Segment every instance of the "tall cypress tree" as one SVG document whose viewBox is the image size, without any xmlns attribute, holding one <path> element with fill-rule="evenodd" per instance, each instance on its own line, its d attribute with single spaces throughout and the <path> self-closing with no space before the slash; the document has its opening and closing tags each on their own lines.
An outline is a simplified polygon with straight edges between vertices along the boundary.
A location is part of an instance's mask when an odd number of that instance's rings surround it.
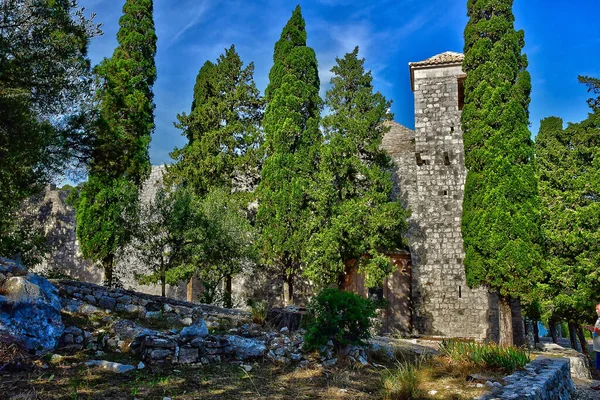
<svg viewBox="0 0 600 400">
<path fill-rule="evenodd" d="M 391 271 L 390 260 L 381 251 L 402 247 L 402 234 L 407 228 L 406 219 L 407 215 L 400 202 L 392 200 L 393 182 L 391 176 L 392 163 L 390 158 L 380 147 L 383 136 L 390 128 L 385 123 L 393 118 L 387 111 L 391 105 L 380 92 L 374 92 L 371 73 L 364 70 L 364 59 L 358 59 L 358 47 L 338 61 L 331 71 L 335 74 L 331 81 L 332 86 L 326 95 L 325 104 L 331 113 L 323 118 L 324 143 L 321 148 L 316 184 L 311 189 L 311 197 L 314 203 L 311 224 L 311 234 L 305 250 L 306 265 L 305 274 L 314 282 L 326 285 L 340 281 L 350 260 L 356 260 L 361 272 L 365 272 L 367 285 L 372 286 L 379 284 Z"/>
<path fill-rule="evenodd" d="M 120 28 L 117 34 L 118 46 L 110 59 L 104 59 L 95 71 L 99 80 L 98 96 L 100 103 L 100 115 L 97 141 L 93 154 L 88 181 L 83 187 L 76 202 L 77 220 L 77 232 L 83 255 L 87 258 L 100 263 L 104 267 L 106 284 L 111 286 L 113 282 L 113 271 L 116 253 L 129 242 L 131 235 L 129 227 L 134 216 L 140 186 L 150 173 L 151 167 L 148 150 L 154 126 L 154 109 L 152 88 L 156 78 L 155 56 L 157 39 L 154 28 L 152 0 L 126 0 L 123 9 L 123 16 L 119 19 Z"/>
<path fill-rule="evenodd" d="M 284 280 L 284 303 L 289 304 L 293 298 L 293 281 L 301 270 L 302 252 L 308 237 L 308 223 L 310 216 L 309 203 L 307 195 L 315 171 L 318 149 L 322 140 L 319 128 L 319 117 L 322 104 L 319 94 L 318 66 L 314 50 L 306 45 L 305 22 L 301 14 L 301 9 L 297 5 L 274 48 L 274 64 L 269 75 L 270 81 L 266 90 L 267 106 L 264 119 L 265 141 L 264 147 L 267 157 L 261 171 L 261 181 L 257 190 L 259 205 L 257 221 L 261 231 L 260 250 L 265 264 L 275 270 Z"/>
<path fill-rule="evenodd" d="M 467 76 L 465 84 L 465 103 L 462 113 L 462 124 L 464 135 L 465 163 L 468 170 L 463 207 L 462 230 L 466 254 L 465 263 L 467 282 L 471 287 L 486 286 L 500 295 L 500 340 L 502 344 L 512 344 L 512 327 L 510 298 L 519 298 L 529 293 L 531 284 L 541 278 L 539 242 L 540 238 L 537 184 L 533 155 L 533 145 L 528 128 L 528 108 L 531 88 L 530 77 L 526 70 L 527 58 L 522 52 L 524 44 L 524 32 L 514 30 L 513 0 L 468 0 L 469 20 L 464 33 L 465 40 L 463 69 Z"/>
</svg>

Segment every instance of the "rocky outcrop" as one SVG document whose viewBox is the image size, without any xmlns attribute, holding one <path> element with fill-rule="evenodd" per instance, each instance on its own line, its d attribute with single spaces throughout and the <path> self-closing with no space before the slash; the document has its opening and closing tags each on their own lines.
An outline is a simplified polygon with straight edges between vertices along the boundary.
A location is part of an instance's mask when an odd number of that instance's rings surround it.
<svg viewBox="0 0 600 400">
<path fill-rule="evenodd" d="M 6 259 L 0 257 L 0 333 L 5 337 L 10 337 L 28 351 L 37 353 L 54 349 L 63 333 L 64 328 L 61 317 L 61 305 L 58 295 L 58 290 L 44 278 L 34 274 L 29 274 L 25 268 L 17 262 Z"/>
</svg>

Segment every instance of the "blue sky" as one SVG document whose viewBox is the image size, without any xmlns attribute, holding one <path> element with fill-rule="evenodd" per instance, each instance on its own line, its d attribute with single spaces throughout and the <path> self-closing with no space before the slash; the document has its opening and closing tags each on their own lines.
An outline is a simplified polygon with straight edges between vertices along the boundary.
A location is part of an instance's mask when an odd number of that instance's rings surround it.
<svg viewBox="0 0 600 400">
<path fill-rule="evenodd" d="M 414 127 L 413 95 L 410 88 L 408 62 L 423 60 L 444 51 L 463 51 L 463 29 L 466 23 L 466 0 L 395 0 L 373 1 L 335 0 L 245 0 L 155 0 L 155 22 L 158 38 L 157 67 L 158 77 L 154 87 L 156 110 L 156 128 L 150 151 L 152 164 L 171 163 L 169 155 L 173 148 L 185 145 L 185 139 L 173 125 L 178 113 L 189 112 L 195 78 L 200 67 L 207 60 L 214 60 L 233 43 L 245 64 L 254 61 L 256 86 L 263 92 L 268 83 L 268 73 L 272 65 L 273 47 L 296 4 L 300 3 L 307 27 L 308 43 L 316 52 L 319 64 L 322 96 L 328 88 L 335 57 L 341 57 L 358 45 L 367 68 L 372 71 L 375 88 L 393 101 L 392 110 L 397 122 L 410 128 Z M 588 109 L 585 101 L 589 96 L 584 87 L 577 82 L 577 75 L 600 76 L 600 25 L 597 20 L 600 5 L 597 0 L 515 0 L 514 9 L 517 29 L 524 29 L 533 88 L 530 109 L 531 132 L 536 135 L 540 119 L 553 115 L 560 116 L 567 122 L 578 122 L 587 116 Z M 102 24 L 104 35 L 92 40 L 88 54 L 95 65 L 105 57 L 110 57 L 117 44 L 116 34 L 124 0 L 79 0 L 87 11 L 96 13 L 95 21 Z"/>
</svg>

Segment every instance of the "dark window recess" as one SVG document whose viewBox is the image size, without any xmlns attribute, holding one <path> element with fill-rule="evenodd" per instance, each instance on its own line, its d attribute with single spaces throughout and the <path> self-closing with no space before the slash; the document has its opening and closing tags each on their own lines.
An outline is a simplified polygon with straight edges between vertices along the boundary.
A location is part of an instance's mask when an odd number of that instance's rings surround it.
<svg viewBox="0 0 600 400">
<path fill-rule="evenodd" d="M 374 288 L 369 288 L 368 291 L 368 298 L 373 301 L 382 301 L 384 298 L 384 294 L 383 287 L 376 287 Z"/>
<path fill-rule="evenodd" d="M 421 166 L 422 165 L 424 164 L 424 160 L 421 157 L 421 153 L 417 152 L 416 155 L 416 161 L 417 165 Z"/>
<path fill-rule="evenodd" d="M 444 158 L 444 165 L 446 165 L 447 166 L 451 164 L 450 161 L 449 154 L 448 152 L 444 152 L 443 154 Z"/>
<path fill-rule="evenodd" d="M 462 296 L 461 286 L 459 286 L 458 289 L 458 297 L 461 298 Z"/>
<path fill-rule="evenodd" d="M 442 196 L 440 195 L 447 196 L 448 194 L 448 190 L 442 190 L 438 192 L 439 195 Z"/>
<path fill-rule="evenodd" d="M 464 104 L 464 85 L 465 77 L 459 77 L 458 80 L 458 109 L 462 111 Z"/>
<path fill-rule="evenodd" d="M 454 130 L 454 126 L 451 126 L 450 128 L 450 132 L 452 132 L 453 134 Z"/>
</svg>

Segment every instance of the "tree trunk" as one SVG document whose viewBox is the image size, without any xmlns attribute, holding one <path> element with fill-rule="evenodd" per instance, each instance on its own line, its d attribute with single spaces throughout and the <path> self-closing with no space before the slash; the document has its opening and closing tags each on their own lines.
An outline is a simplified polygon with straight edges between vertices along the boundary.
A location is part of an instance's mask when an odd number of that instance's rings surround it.
<svg viewBox="0 0 600 400">
<path fill-rule="evenodd" d="M 577 341 L 577 326 L 574 322 L 569 322 L 568 324 L 569 332 L 569 336 L 572 349 L 576 350 L 580 352 L 581 352 L 581 349 L 578 342 Z"/>
<path fill-rule="evenodd" d="M 164 274 L 164 272 L 161 276 L 161 293 L 162 297 L 166 297 L 166 278 Z"/>
<path fill-rule="evenodd" d="M 587 341 L 582 327 L 578 326 L 576 330 L 579 341 L 582 351 L 582 352 L 591 362 L 589 351 L 588 353 L 587 345 Z M 594 365 L 592 362 L 590 365 Z"/>
<path fill-rule="evenodd" d="M 288 306 L 293 304 L 293 278 L 290 276 L 284 279 L 284 306 Z"/>
<path fill-rule="evenodd" d="M 232 300 L 232 276 L 230 275 L 226 275 L 225 278 L 224 302 L 224 304 L 225 308 L 231 308 L 233 307 Z"/>
<path fill-rule="evenodd" d="M 510 299 L 511 313 L 511 317 L 513 328 L 513 345 L 520 347 L 526 345 L 526 337 L 525 332 L 524 321 L 521 310 L 520 299 Z"/>
<path fill-rule="evenodd" d="M 499 320 L 500 328 L 500 337 L 499 344 L 504 347 L 513 345 L 513 330 L 512 315 L 512 311 L 510 303 L 510 298 L 506 297 L 499 297 L 499 308 L 500 316 Z"/>
<path fill-rule="evenodd" d="M 192 275 L 189 280 L 187 284 L 187 289 L 186 298 L 188 302 L 193 302 L 195 301 L 194 296 L 194 275 Z"/>
<path fill-rule="evenodd" d="M 103 260 L 104 274 L 104 283 L 106 287 L 112 288 L 113 286 L 113 269 L 114 271 L 113 265 L 114 257 L 113 255 L 109 255 Z"/>
<path fill-rule="evenodd" d="M 556 325 L 555 323 L 550 322 L 549 325 L 549 329 L 552 340 L 553 343 L 557 344 L 558 342 L 557 330 Z"/>
<path fill-rule="evenodd" d="M 539 332 L 538 321 L 533 321 L 533 330 L 534 344 L 536 344 L 540 342 L 539 336 Z"/>
</svg>

